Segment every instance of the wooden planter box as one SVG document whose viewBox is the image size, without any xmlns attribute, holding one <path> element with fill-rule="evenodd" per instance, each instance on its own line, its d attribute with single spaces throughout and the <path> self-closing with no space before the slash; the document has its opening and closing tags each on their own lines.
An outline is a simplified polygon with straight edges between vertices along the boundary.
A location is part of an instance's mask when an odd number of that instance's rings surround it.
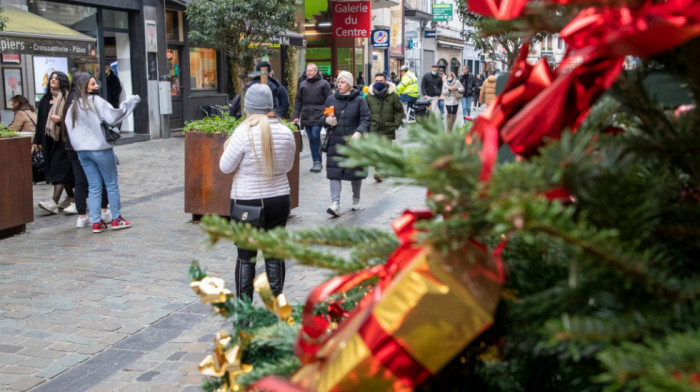
<svg viewBox="0 0 700 392">
<path fill-rule="evenodd" d="M 33 222 L 33 199 L 31 153 L 31 137 L 17 137 L 13 138 L 0 138 L 0 238 L 2 238 L 25 231 L 27 223 Z"/>
<path fill-rule="evenodd" d="M 225 134 L 221 133 L 212 135 L 202 132 L 185 132 L 185 212 L 192 214 L 195 221 L 207 214 L 214 214 L 226 217 L 230 216 L 230 195 L 233 178 L 233 174 L 223 174 L 219 168 L 219 160 L 224 150 Z M 288 174 L 290 187 L 291 209 L 299 206 L 299 147 L 301 143 L 301 132 L 294 132 L 297 148 L 293 168 Z"/>
</svg>

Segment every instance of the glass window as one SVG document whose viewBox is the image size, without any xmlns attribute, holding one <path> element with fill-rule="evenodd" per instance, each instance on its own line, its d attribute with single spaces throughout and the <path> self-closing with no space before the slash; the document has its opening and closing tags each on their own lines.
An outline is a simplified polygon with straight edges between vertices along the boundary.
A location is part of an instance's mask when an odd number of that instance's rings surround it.
<svg viewBox="0 0 700 392">
<path fill-rule="evenodd" d="M 128 16 L 127 12 L 110 10 L 106 9 L 103 12 L 103 19 L 104 27 L 109 28 L 129 29 Z"/>
<path fill-rule="evenodd" d="M 180 94 L 180 69 L 179 54 L 179 50 L 175 49 L 167 49 L 166 55 L 168 62 L 169 71 L 171 78 L 171 95 L 176 96 Z"/>
<path fill-rule="evenodd" d="M 166 39 L 169 41 L 182 41 L 180 25 L 180 17 L 181 13 L 178 11 L 167 10 L 165 15 L 166 29 Z"/>
<path fill-rule="evenodd" d="M 214 49 L 202 48 L 190 48 L 189 52 L 190 58 L 190 66 L 191 88 L 196 90 L 205 89 L 216 89 L 218 85 L 216 62 L 216 52 Z"/>
<path fill-rule="evenodd" d="M 306 48 L 306 58 L 309 59 L 330 59 L 331 57 L 331 48 Z"/>
</svg>

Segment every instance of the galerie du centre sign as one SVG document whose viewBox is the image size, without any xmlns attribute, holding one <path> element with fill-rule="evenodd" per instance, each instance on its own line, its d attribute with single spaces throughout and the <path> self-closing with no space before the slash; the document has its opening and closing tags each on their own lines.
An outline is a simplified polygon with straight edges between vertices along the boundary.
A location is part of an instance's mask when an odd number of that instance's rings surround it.
<svg viewBox="0 0 700 392">
<path fill-rule="evenodd" d="M 370 37 L 371 31 L 371 1 L 334 1 L 332 4 L 333 38 L 366 38 Z"/>
</svg>

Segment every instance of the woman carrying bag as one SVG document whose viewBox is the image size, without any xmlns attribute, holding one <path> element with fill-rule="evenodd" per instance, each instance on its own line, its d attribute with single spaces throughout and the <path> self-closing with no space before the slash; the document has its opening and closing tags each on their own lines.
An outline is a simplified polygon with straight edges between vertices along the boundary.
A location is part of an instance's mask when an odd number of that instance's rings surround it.
<svg viewBox="0 0 700 392">
<path fill-rule="evenodd" d="M 266 230 L 285 226 L 290 213 L 290 188 L 286 174 L 293 168 L 296 145 L 292 131 L 275 118 L 273 113 L 274 107 L 272 92 L 268 86 L 263 84 L 254 84 L 246 92 L 244 102 L 245 119 L 235 130 L 225 145 L 225 150 L 220 160 L 220 170 L 226 174 L 235 172 L 231 190 L 231 218 L 240 222 L 247 222 Z M 253 284 L 257 254 L 257 249 L 239 249 L 236 264 L 236 296 L 251 301 L 254 289 Z M 285 279 L 285 260 L 265 257 L 265 269 L 272 292 L 276 296 L 282 293 Z"/>
<path fill-rule="evenodd" d="M 131 96 L 116 109 L 108 102 L 99 96 L 99 86 L 92 75 L 85 73 L 78 73 L 74 75 L 75 85 L 75 97 L 67 113 L 66 124 L 73 149 L 77 154 L 88 181 L 89 217 L 92 224 L 93 233 L 99 233 L 108 229 L 124 229 L 130 227 L 131 223 L 125 220 L 121 215 L 121 207 L 117 168 L 117 161 L 113 149 L 113 145 L 106 141 L 102 127 L 102 119 L 110 124 L 118 123 L 131 113 L 140 101 L 140 96 Z M 101 205 L 103 181 L 106 188 L 112 220 L 110 225 L 101 218 Z"/>
<path fill-rule="evenodd" d="M 447 132 L 451 132 L 456 120 L 458 107 L 460 103 L 460 100 L 465 90 L 453 72 L 449 72 L 444 81 L 442 88 L 442 93 L 445 97 L 445 103 L 447 110 Z"/>
</svg>

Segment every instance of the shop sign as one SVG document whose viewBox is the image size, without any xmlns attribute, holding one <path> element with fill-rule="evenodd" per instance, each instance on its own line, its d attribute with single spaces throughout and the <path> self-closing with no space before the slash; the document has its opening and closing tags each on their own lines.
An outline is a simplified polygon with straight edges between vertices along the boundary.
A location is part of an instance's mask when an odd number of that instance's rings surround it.
<svg viewBox="0 0 700 392">
<path fill-rule="evenodd" d="M 426 30 L 424 33 L 424 37 L 427 38 L 436 38 L 437 36 L 437 31 L 435 30 Z"/>
<path fill-rule="evenodd" d="M 379 30 L 372 30 L 372 46 L 379 48 L 388 48 L 390 45 L 390 40 L 389 35 L 390 31 L 387 29 L 383 29 Z"/>
<path fill-rule="evenodd" d="M 24 54 L 48 56 L 83 57 L 94 56 L 95 50 L 95 44 L 90 42 L 44 39 L 37 39 L 17 37 L 0 37 L 0 52 L 3 54 Z"/>
<path fill-rule="evenodd" d="M 446 4 L 443 3 L 439 4 L 432 4 L 433 17 L 433 21 L 453 21 L 453 13 L 452 4 Z"/>
<path fill-rule="evenodd" d="M 336 1 L 332 3 L 333 5 L 333 38 L 369 38 L 371 31 L 371 1 Z"/>
</svg>

